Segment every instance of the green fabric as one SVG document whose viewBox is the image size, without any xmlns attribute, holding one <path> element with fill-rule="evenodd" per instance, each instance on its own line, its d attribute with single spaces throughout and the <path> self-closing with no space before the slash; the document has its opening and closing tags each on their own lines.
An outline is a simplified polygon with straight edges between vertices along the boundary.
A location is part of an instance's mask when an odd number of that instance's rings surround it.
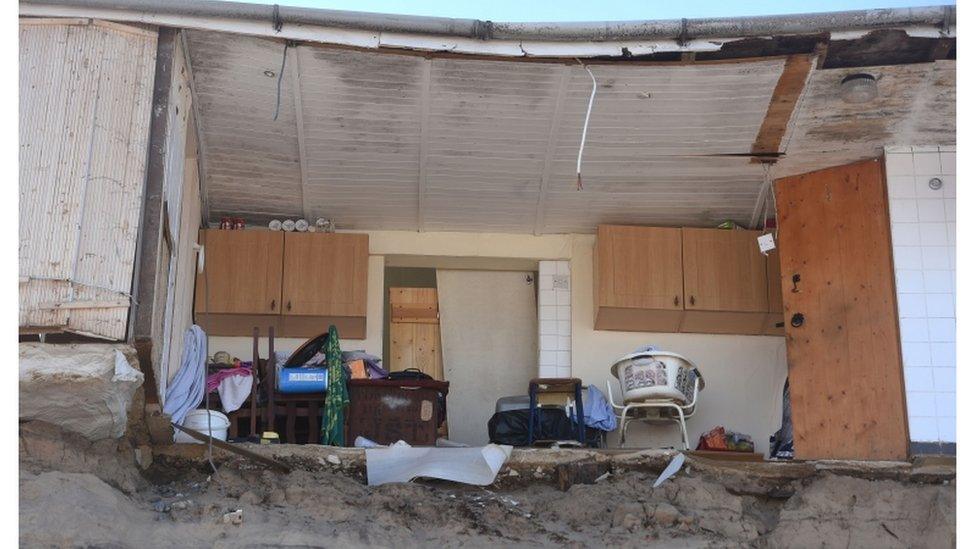
<svg viewBox="0 0 976 549">
<path fill-rule="evenodd" d="M 325 345 L 324 351 L 328 373 L 328 380 L 329 384 L 324 406 L 321 439 L 322 444 L 326 445 L 341 446 L 345 445 L 344 429 L 345 411 L 349 403 L 345 372 L 343 367 L 339 337 L 336 327 L 332 325 L 329 330 Z"/>
</svg>

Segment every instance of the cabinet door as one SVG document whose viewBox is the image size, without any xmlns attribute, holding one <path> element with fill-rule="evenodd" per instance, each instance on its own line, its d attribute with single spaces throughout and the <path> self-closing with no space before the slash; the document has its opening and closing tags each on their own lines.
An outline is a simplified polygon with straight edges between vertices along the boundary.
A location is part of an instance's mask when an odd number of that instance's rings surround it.
<svg viewBox="0 0 976 549">
<path fill-rule="evenodd" d="M 205 273 L 197 275 L 195 299 L 195 311 L 199 313 L 275 314 L 281 311 L 283 233 L 263 230 L 222 230 L 208 229 L 201 231 L 200 240 L 204 244 Z"/>
<path fill-rule="evenodd" d="M 684 228 L 682 232 L 685 302 L 686 310 L 753 312 L 768 312 L 768 307 L 766 262 L 757 245 L 758 231 Z"/>
<path fill-rule="evenodd" d="M 365 317 L 366 313 L 368 250 L 368 234 L 284 233 L 284 259 L 283 286 L 284 315 L 341 316 Z"/>
<path fill-rule="evenodd" d="M 681 310 L 683 297 L 681 267 L 681 229 L 673 228 L 600 225 L 598 229 L 597 262 L 598 296 L 599 306 L 631 308 Z"/>
</svg>

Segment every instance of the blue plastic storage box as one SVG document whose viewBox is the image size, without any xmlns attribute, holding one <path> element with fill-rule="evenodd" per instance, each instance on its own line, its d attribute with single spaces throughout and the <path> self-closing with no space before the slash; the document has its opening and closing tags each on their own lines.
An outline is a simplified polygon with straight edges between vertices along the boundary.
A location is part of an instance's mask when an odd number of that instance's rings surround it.
<svg viewBox="0 0 976 549">
<path fill-rule="evenodd" d="M 278 384 L 278 390 L 283 393 L 325 393 L 328 385 L 328 373 L 326 368 L 283 367 L 279 369 Z"/>
</svg>

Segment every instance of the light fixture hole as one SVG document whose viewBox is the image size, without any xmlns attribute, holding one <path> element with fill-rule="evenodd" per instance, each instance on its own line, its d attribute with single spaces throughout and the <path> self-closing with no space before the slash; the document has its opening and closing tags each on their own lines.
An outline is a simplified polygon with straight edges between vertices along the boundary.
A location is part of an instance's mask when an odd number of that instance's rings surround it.
<svg viewBox="0 0 976 549">
<path fill-rule="evenodd" d="M 842 79 L 841 86 L 841 98 L 848 103 L 864 103 L 874 100 L 878 95 L 878 91 L 876 78 L 872 75 L 867 73 L 854 73 L 846 76 Z"/>
</svg>

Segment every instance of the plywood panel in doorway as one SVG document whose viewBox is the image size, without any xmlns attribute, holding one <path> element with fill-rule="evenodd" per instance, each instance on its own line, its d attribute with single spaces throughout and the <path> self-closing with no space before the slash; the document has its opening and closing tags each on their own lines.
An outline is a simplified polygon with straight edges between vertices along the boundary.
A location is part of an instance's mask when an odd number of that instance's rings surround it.
<svg viewBox="0 0 976 549">
<path fill-rule="evenodd" d="M 883 170 L 879 161 L 871 160 L 777 180 L 775 187 L 778 209 L 779 247 L 783 277 L 791 282 L 784 285 L 783 294 L 796 455 L 800 459 L 842 459 L 903 460 L 907 458 L 908 434 L 888 213 Z M 794 288 L 792 281 L 795 275 L 800 276 Z"/>
<path fill-rule="evenodd" d="M 390 326 L 390 370 L 395 371 L 416 368 L 438 380 L 444 380 L 441 350 L 437 294 L 436 288 L 390 288 L 391 321 Z"/>
</svg>

